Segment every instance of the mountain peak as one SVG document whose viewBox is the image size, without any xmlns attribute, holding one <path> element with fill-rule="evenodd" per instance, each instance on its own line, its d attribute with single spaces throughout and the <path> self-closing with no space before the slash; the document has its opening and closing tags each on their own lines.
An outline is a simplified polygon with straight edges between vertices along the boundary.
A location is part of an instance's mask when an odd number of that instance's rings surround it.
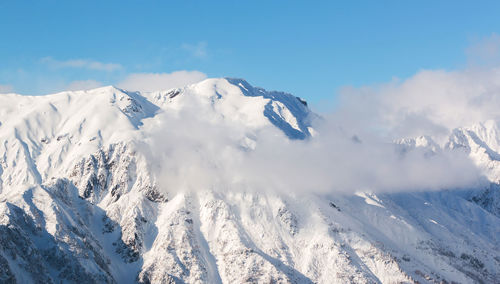
<svg viewBox="0 0 500 284">
<path fill-rule="evenodd" d="M 256 128 L 261 127 L 270 123 L 284 132 L 290 139 L 303 139 L 310 136 L 311 119 L 313 115 L 304 100 L 283 92 L 269 91 L 258 87 L 254 87 L 244 79 L 228 78 L 209 78 L 200 82 L 180 88 L 141 94 L 157 105 L 168 110 L 179 110 L 192 107 L 194 103 L 204 105 L 200 111 L 207 111 L 214 115 L 219 115 L 231 120 L 242 123 L 242 127 Z"/>
<path fill-rule="evenodd" d="M 0 282 L 70 282 L 83 279 L 93 283 L 168 283 L 172 282 L 201 283 L 284 282 L 297 283 L 334 283 L 481 282 L 494 283 L 498 276 L 498 229 L 500 225 L 500 196 L 497 182 L 485 190 L 479 189 L 467 195 L 453 191 L 397 193 L 321 194 L 313 190 L 295 194 L 294 188 L 271 182 L 258 171 L 256 185 L 239 177 L 247 173 L 232 162 L 259 152 L 260 145 L 273 151 L 282 146 L 282 140 L 268 148 L 256 133 L 265 128 L 282 130 L 290 139 L 308 138 L 311 113 L 305 102 L 289 94 L 254 87 L 243 79 L 215 78 L 180 88 L 163 91 L 139 93 L 108 86 L 86 91 L 65 92 L 48 96 L 0 96 L 0 244 Z M 452 146 L 467 147 L 469 155 L 487 168 L 500 169 L 498 153 L 488 147 L 493 127 L 486 123 L 479 128 L 485 135 L 466 129 L 456 130 Z M 429 160 L 437 156 L 424 154 L 437 147 L 429 136 L 398 141 L 407 149 L 416 148 Z M 270 156 L 264 151 L 262 160 L 250 167 L 262 167 L 264 171 L 280 171 L 291 178 L 296 171 L 288 171 L 287 167 L 269 167 Z M 315 187 L 317 176 L 300 171 L 297 177 Z M 330 163 L 350 163 L 341 156 Z M 235 166 L 235 173 L 227 170 Z"/>
</svg>

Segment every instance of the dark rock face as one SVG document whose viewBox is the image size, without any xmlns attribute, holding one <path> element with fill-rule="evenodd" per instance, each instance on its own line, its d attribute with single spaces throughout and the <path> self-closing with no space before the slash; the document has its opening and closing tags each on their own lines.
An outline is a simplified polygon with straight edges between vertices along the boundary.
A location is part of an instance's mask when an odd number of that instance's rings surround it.
<svg viewBox="0 0 500 284">
<path fill-rule="evenodd" d="M 476 203 L 480 206 L 491 213 L 500 218 L 500 185 L 492 183 L 488 187 L 484 189 L 477 192 L 474 192 L 470 198 L 470 200 Z"/>
<path fill-rule="evenodd" d="M 9 219 L 9 225 L 0 225 L 0 247 L 2 256 L 0 258 L 0 278 L 3 283 L 21 283 L 25 282 L 42 283 L 57 283 L 60 279 L 73 283 L 113 283 L 114 281 L 109 271 L 108 263 L 99 252 L 101 248 L 91 237 L 91 233 L 83 229 L 77 229 L 76 227 L 60 228 L 61 233 L 65 233 L 65 240 L 57 239 L 42 228 L 40 224 L 27 215 L 22 209 L 10 203 L 6 203 L 6 215 Z M 26 279 L 15 279 L 8 262 L 17 264 L 16 270 L 21 269 L 26 272 Z"/>
</svg>

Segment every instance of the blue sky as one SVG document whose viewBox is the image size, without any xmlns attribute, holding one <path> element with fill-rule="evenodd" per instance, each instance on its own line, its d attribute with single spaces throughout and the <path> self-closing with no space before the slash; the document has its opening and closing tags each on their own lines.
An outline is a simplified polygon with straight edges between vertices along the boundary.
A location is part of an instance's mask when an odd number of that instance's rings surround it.
<svg viewBox="0 0 500 284">
<path fill-rule="evenodd" d="M 41 94 L 63 90 L 74 81 L 104 84 L 119 84 L 131 74 L 144 73 L 168 73 L 179 70 L 197 70 L 211 77 L 228 76 L 246 78 L 251 84 L 270 89 L 287 91 L 316 103 L 334 98 L 341 87 L 348 85 L 359 86 L 391 81 L 394 77 L 406 78 L 423 69 L 439 69 L 452 70 L 465 68 L 469 63 L 467 50 L 472 46 L 500 32 L 500 2 L 496 1 L 0 1 L 0 89 L 26 94 Z"/>
</svg>

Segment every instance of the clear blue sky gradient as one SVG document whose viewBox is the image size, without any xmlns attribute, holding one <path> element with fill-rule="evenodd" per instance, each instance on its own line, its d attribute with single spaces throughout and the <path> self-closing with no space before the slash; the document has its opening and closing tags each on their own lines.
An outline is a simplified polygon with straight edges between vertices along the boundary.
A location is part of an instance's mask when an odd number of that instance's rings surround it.
<svg viewBox="0 0 500 284">
<path fill-rule="evenodd" d="M 130 73 L 147 72 L 171 72 L 177 70 L 198 70 L 212 77 L 228 76 L 245 78 L 252 84 L 268 89 L 283 90 L 315 102 L 334 97 L 340 87 L 347 85 L 358 86 L 390 81 L 393 77 L 406 78 L 422 69 L 461 69 L 467 64 L 466 48 L 475 42 L 500 31 L 500 1 L 249 1 L 109 1 L 0 1 L 0 85 L 12 85 L 15 92 L 30 94 L 48 93 L 74 80 L 95 80 L 108 84 L 116 83 Z M 41 61 L 45 56 L 58 60 L 82 59 L 121 64 L 124 68 L 114 71 L 99 71 L 80 68 L 52 69 Z M 201 54 L 193 53 L 191 49 L 196 46 L 201 47 Z"/>
</svg>

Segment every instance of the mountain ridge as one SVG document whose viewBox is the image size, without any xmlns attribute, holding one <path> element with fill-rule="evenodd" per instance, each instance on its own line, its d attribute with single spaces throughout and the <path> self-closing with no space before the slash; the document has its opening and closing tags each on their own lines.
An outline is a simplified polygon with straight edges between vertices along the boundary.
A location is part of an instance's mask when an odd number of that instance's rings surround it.
<svg viewBox="0 0 500 284">
<path fill-rule="evenodd" d="M 259 144 L 257 133 L 271 131 L 271 138 L 281 142 L 314 139 L 310 111 L 302 100 L 289 94 L 255 88 L 240 79 L 208 79 L 199 83 L 180 88 L 143 94 L 109 87 L 80 92 L 65 92 L 46 97 L 0 96 L 0 195 L 0 264 L 0 281 L 9 283 L 54 282 L 123 283 L 229 283 L 262 282 L 293 283 L 436 283 L 445 282 L 478 283 L 495 283 L 500 276 L 499 265 L 500 205 L 496 156 L 499 137 L 494 122 L 483 123 L 483 128 L 463 128 L 452 132 L 449 145 L 435 145 L 430 137 L 401 140 L 407 152 L 423 146 L 435 153 L 439 148 L 464 149 L 491 180 L 484 187 L 461 191 L 451 190 L 421 192 L 377 193 L 367 190 L 351 193 L 277 192 L 271 187 L 256 191 L 250 187 L 230 188 L 238 184 L 193 184 L 199 188 L 168 188 L 152 167 L 152 159 L 163 154 L 172 159 L 170 149 L 190 149 L 191 145 L 172 145 L 165 154 L 153 151 L 148 157 L 140 147 L 152 146 L 148 131 L 154 131 L 161 146 L 170 146 L 169 139 L 177 143 L 172 126 L 183 128 L 194 124 L 201 131 L 211 125 L 217 126 L 193 137 L 197 140 L 214 130 L 217 137 L 220 124 L 239 130 L 229 137 L 243 153 L 252 152 Z M 237 159 L 233 151 L 226 152 L 217 148 L 217 153 Z"/>
</svg>

